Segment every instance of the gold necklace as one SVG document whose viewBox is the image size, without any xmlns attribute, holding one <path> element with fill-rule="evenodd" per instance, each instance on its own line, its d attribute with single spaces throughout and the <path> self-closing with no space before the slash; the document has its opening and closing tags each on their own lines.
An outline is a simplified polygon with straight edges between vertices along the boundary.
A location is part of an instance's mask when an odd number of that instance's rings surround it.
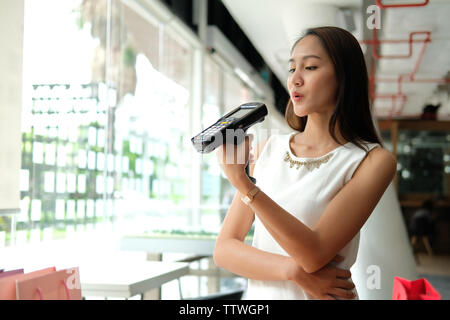
<svg viewBox="0 0 450 320">
<path fill-rule="evenodd" d="M 290 163 L 290 168 L 292 168 L 295 164 L 297 171 L 301 166 L 305 166 L 308 170 L 308 171 L 312 171 L 315 168 L 319 168 L 321 164 L 326 163 L 327 163 L 333 154 L 334 153 L 331 153 L 325 156 L 321 159 L 309 161 L 301 161 L 293 160 L 290 155 L 286 150 L 284 161 Z"/>
</svg>

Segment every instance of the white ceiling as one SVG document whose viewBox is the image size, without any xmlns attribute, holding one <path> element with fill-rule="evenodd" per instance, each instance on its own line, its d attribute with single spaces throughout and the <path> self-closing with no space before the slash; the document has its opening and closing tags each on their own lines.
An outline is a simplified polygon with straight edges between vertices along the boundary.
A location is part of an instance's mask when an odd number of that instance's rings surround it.
<svg viewBox="0 0 450 320">
<path fill-rule="evenodd" d="M 336 14 L 340 8 L 349 8 L 353 11 L 356 29 L 353 33 L 358 40 L 362 40 L 362 28 L 371 14 L 362 9 L 362 0 L 222 0 L 225 6 L 281 82 L 285 84 L 287 76 L 287 62 L 291 45 L 304 29 L 311 26 L 326 25 L 340 25 Z M 409 33 L 415 31 L 431 31 L 431 43 L 427 44 L 422 61 L 415 75 L 415 79 L 427 78 L 432 79 L 444 78 L 450 68 L 450 0 L 430 0 L 427 6 L 421 7 L 383 9 L 382 14 L 382 22 L 378 37 L 380 39 L 408 39 Z M 433 103 L 442 102 L 442 106 L 439 110 L 439 117 L 450 117 L 450 101 L 448 95 L 434 93 L 438 83 L 407 82 L 402 84 L 402 92 L 407 95 L 407 100 L 402 111 L 401 116 L 408 116 L 420 114 L 425 103 Z M 413 43 L 412 58 L 402 59 L 380 59 L 377 64 L 376 77 L 396 80 L 400 74 L 409 74 L 413 71 L 424 43 Z M 383 43 L 378 53 L 382 55 L 403 55 L 408 53 L 408 44 L 389 44 Z M 391 99 L 376 99 L 374 105 L 375 115 L 387 117 L 393 106 Z M 376 94 L 394 94 L 398 92 L 398 84 L 394 82 L 377 82 Z M 402 3 L 420 3 L 424 0 L 406 0 Z M 371 50 L 371 46 L 363 47 L 363 50 Z M 384 0 L 383 3 L 392 3 L 392 0 Z M 399 108 L 401 104 L 397 102 L 395 107 Z M 417 35 L 417 40 L 425 37 Z"/>
</svg>

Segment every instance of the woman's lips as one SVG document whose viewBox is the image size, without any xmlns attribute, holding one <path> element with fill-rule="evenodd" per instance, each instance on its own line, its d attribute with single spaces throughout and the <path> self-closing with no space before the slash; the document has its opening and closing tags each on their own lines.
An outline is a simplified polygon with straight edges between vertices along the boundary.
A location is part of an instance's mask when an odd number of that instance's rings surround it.
<svg viewBox="0 0 450 320">
<path fill-rule="evenodd" d="M 301 101 L 304 97 L 303 95 L 297 93 L 293 93 L 291 97 L 291 99 L 295 102 Z"/>
</svg>

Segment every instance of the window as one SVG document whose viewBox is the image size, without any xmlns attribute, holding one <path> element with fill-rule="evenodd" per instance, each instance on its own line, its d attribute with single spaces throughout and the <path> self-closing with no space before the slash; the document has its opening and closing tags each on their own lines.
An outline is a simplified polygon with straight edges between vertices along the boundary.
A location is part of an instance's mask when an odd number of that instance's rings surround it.
<svg viewBox="0 0 450 320">
<path fill-rule="evenodd" d="M 105 144 L 107 123 L 107 95 L 105 83 L 101 80 L 101 71 L 105 66 L 104 54 L 99 46 L 99 39 L 92 34 L 93 25 L 82 21 L 81 1 L 65 1 L 45 0 L 45 1 L 25 1 L 24 54 L 24 98 L 22 131 L 21 212 L 16 225 L 18 242 L 37 241 L 64 236 L 67 225 L 74 229 L 82 228 L 86 225 L 106 220 L 112 215 L 108 205 L 103 205 L 105 196 L 113 194 L 111 188 L 106 187 L 108 180 L 104 175 L 106 154 Z M 99 7 L 103 6 L 106 1 L 98 1 Z"/>
<path fill-rule="evenodd" d="M 189 103 L 192 74 L 192 48 L 181 39 L 167 30 L 155 21 L 151 21 L 120 2 L 116 8 L 122 18 L 119 23 L 122 42 L 117 45 L 123 59 L 119 60 L 117 83 L 118 88 L 128 83 L 128 88 L 119 96 L 114 116 L 114 139 L 119 149 L 115 150 L 124 158 L 127 166 L 117 177 L 116 182 L 118 188 L 117 215 L 125 218 L 121 223 L 126 227 L 124 232 L 138 233 L 166 227 L 169 220 L 171 225 L 187 225 L 190 202 L 189 198 L 190 164 L 186 159 L 190 159 L 191 149 L 189 134 L 189 117 L 190 107 Z"/>
<path fill-rule="evenodd" d="M 224 182 L 221 178 L 221 171 L 214 152 L 202 155 L 201 170 L 201 205 L 200 207 L 201 225 L 212 229 L 218 227 L 220 223 L 220 214 L 224 214 L 223 209 L 220 208 L 222 191 Z M 223 74 L 221 70 L 210 57 L 206 56 L 204 67 L 204 102 L 202 108 L 202 128 L 205 129 L 215 122 L 223 113 L 222 100 L 221 95 L 223 83 Z"/>
<path fill-rule="evenodd" d="M 199 85 L 194 82 L 195 50 L 189 42 L 171 29 L 164 26 L 143 7 L 136 9 L 121 1 L 93 0 L 44 0 L 38 1 L 26 0 L 24 48 L 24 98 L 22 134 L 21 213 L 16 221 L 17 241 L 21 243 L 66 237 L 69 233 L 95 229 L 100 224 L 117 223 L 121 231 L 134 233 L 193 225 L 199 222 L 203 229 L 218 229 L 235 191 L 223 176 L 213 153 L 203 156 L 199 176 L 194 176 L 191 159 L 195 151 L 190 142 L 193 110 L 193 90 Z M 201 108 L 201 124 L 206 128 L 227 111 L 253 99 L 254 93 L 230 69 L 226 69 L 204 54 L 204 102 Z M 10 233 L 0 234 L 0 241 L 8 246 Z M 200 193 L 199 203 L 193 203 L 191 196 Z M 191 190 L 195 184 L 201 190 Z"/>
</svg>

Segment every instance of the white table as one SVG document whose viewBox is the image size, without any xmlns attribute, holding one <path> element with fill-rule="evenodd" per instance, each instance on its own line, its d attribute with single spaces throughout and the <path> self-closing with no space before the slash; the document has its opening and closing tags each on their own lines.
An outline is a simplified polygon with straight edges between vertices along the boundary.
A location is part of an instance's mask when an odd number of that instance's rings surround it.
<svg viewBox="0 0 450 320">
<path fill-rule="evenodd" d="M 159 287 L 163 284 L 188 274 L 189 272 L 189 267 L 188 263 L 163 262 L 159 261 L 150 261 L 130 262 L 125 261 L 115 264 L 108 263 L 96 264 L 83 263 L 79 267 L 82 295 L 86 297 L 92 296 L 129 298 L 139 294 L 143 297 L 144 293 Z"/>
<path fill-rule="evenodd" d="M 116 297 L 129 298 L 139 294 L 143 295 L 148 291 L 159 287 L 163 284 L 188 274 L 189 270 L 189 264 L 180 262 L 147 261 L 129 252 L 122 252 L 108 251 L 92 242 L 91 249 L 80 241 L 76 241 L 71 244 L 65 241 L 56 241 L 54 242 L 6 248 L 0 251 L 0 267 L 6 270 L 10 270 L 23 268 L 26 273 L 53 266 L 58 270 L 75 267 L 79 267 L 81 288 L 83 297 Z"/>
<path fill-rule="evenodd" d="M 213 254 L 216 239 L 212 238 L 173 237 L 163 237 L 139 235 L 126 235 L 120 239 L 120 249 L 130 251 L 141 251 L 157 253 L 165 252 L 169 252 L 193 254 L 199 255 L 212 256 Z M 246 239 L 245 242 L 251 245 L 252 241 L 251 239 Z"/>
<path fill-rule="evenodd" d="M 151 253 L 158 253 L 167 252 L 191 254 L 212 256 L 215 244 L 215 239 L 200 239 L 178 238 L 166 238 L 150 237 L 130 236 L 126 236 L 121 239 L 120 245 L 121 250 L 139 251 L 143 251 Z"/>
</svg>

